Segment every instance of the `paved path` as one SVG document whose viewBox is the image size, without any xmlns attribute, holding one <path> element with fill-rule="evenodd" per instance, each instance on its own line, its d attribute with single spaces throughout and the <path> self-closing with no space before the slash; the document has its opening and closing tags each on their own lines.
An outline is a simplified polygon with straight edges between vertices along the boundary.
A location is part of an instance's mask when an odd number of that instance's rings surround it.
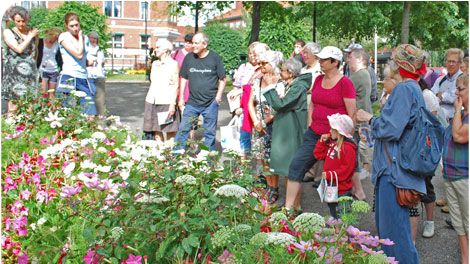
<svg viewBox="0 0 470 264">
<path fill-rule="evenodd" d="M 106 87 L 107 95 L 106 101 L 110 114 L 121 116 L 121 121 L 129 125 L 135 132 L 142 133 L 144 102 L 149 83 L 121 83 L 107 83 Z M 418 228 L 417 247 L 420 255 L 421 263 L 430 264 L 458 263 L 459 257 L 457 236 L 455 232 L 447 227 L 443 220 L 450 215 L 441 213 L 439 207 L 436 207 L 435 214 L 435 237 L 428 239 L 421 237 L 422 229 L 422 225 Z M 328 209 L 326 205 L 319 203 L 318 195 L 310 183 L 304 183 L 302 193 L 303 201 L 302 206 L 304 211 L 313 212 L 318 212 L 323 215 L 328 215 Z M 359 227 L 363 230 L 369 230 L 371 233 L 376 234 L 375 222 L 372 212 L 362 217 Z M 227 124 L 232 116 L 228 112 L 228 104 L 224 96 L 219 113 L 219 126 Z M 372 205 L 373 191 L 373 187 L 369 178 L 362 181 L 367 197 L 368 203 Z M 433 180 L 438 198 L 445 194 L 444 193 L 442 177 L 438 174 Z M 284 204 L 285 194 L 284 181 L 281 179 L 281 196 L 279 200 L 279 204 Z M 217 136 L 217 146 L 220 148 L 219 140 L 220 136 L 218 131 Z M 418 210 L 422 211 L 421 206 Z"/>
</svg>

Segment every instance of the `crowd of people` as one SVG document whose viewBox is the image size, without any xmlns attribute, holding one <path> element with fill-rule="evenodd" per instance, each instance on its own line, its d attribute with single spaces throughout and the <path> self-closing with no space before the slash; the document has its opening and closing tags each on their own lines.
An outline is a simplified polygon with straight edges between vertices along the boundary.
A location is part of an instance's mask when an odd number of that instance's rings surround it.
<svg viewBox="0 0 470 264">
<path fill-rule="evenodd" d="M 284 59 L 281 52 L 273 50 L 265 43 L 255 42 L 248 47 L 248 59 L 235 73 L 229 99 L 238 103 L 232 113 L 243 119 L 240 131 L 240 154 L 244 159 L 256 161 L 255 179 L 266 181 L 265 198 L 271 205 L 279 199 L 279 176 L 286 177 L 286 200 L 283 208 L 291 217 L 301 213 L 301 184 L 315 163 L 320 164 L 321 178 L 338 187 L 338 196 L 348 196 L 358 200 L 365 200 L 366 196 L 361 184 L 361 172 L 370 173 L 374 187 L 374 206 L 376 225 L 380 237 L 392 239 L 396 245 L 382 247 L 385 253 L 404 263 L 420 263 L 415 244 L 418 222 L 416 205 L 420 200 L 426 205 L 423 237 L 432 237 L 434 233 L 433 215 L 436 198 L 431 175 L 418 175 L 416 171 L 405 168 L 401 157 L 409 146 L 402 146 L 425 109 L 433 115 L 443 128 L 442 165 L 437 169 L 443 172 L 447 202 L 450 213 L 449 222 L 457 232 L 462 263 L 468 263 L 468 59 L 464 57 L 464 52 L 457 48 L 449 48 L 445 55 L 446 73 L 441 75 L 428 68 L 429 54 L 414 45 L 402 44 L 395 48 L 391 59 L 385 68 L 382 95 L 378 96 L 377 79 L 368 53 L 359 43 L 353 43 L 343 50 L 333 46 L 321 47 L 318 43 L 296 40 L 290 58 Z M 15 6 L 6 11 L 12 27 L 3 30 L 5 48 L 2 84 L 2 98 L 8 100 L 8 115 L 14 115 L 16 108 L 13 101 L 30 92 L 64 98 L 65 106 L 69 105 L 69 94 L 79 91 L 86 95 L 80 98 L 82 111 L 91 117 L 106 114 L 104 56 L 99 47 L 99 34 L 91 31 L 86 37 L 81 30 L 79 16 L 71 11 L 64 16 L 64 32 L 57 28 L 47 30 L 45 39 L 38 40 L 38 30 L 28 28 L 29 13 L 23 8 Z M 218 114 L 227 80 L 223 59 L 209 47 L 209 38 L 205 33 L 186 34 L 184 47 L 175 51 L 172 42 L 160 38 L 155 44 L 152 55 L 156 58 L 151 64 L 150 85 L 144 104 L 143 140 L 174 141 L 174 151 L 178 152 L 188 147 L 188 138 L 193 138 L 201 115 L 204 134 L 204 145 L 215 151 Z M 337 218 L 341 216 L 337 201 L 329 201 L 328 206 L 332 217 Z M 380 115 L 374 115 L 372 106 L 377 100 L 380 105 Z M 404 201 L 402 194 L 412 198 Z M 412 145 L 420 142 L 405 142 Z"/>
<path fill-rule="evenodd" d="M 27 26 L 30 16 L 27 10 L 20 6 L 13 6 L 5 12 L 6 27 L 3 31 L 4 44 L 3 49 L 2 86 L 2 99 L 7 101 L 8 115 L 14 115 L 18 107 L 13 102 L 23 96 L 27 95 L 48 94 L 49 98 L 61 97 L 65 98 L 64 105 L 71 105 L 70 93 L 74 91 L 80 91 L 84 93 L 80 98 L 80 105 L 83 112 L 92 118 L 96 115 L 105 115 L 105 86 L 104 53 L 99 47 L 99 34 L 93 30 L 88 36 L 84 35 L 80 27 L 80 17 L 71 11 L 64 16 L 64 32 L 58 28 L 51 28 L 46 30 L 44 39 L 39 39 L 39 29 L 32 29 Z"/>
</svg>

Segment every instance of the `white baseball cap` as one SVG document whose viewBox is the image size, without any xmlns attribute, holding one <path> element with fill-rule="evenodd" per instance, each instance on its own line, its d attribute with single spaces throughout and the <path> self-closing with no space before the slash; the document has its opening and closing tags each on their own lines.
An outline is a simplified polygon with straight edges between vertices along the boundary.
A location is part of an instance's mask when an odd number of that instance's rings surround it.
<svg viewBox="0 0 470 264">
<path fill-rule="evenodd" d="M 343 55 L 342 51 L 338 48 L 333 46 L 327 46 L 323 48 L 319 53 L 315 54 L 319 59 L 326 59 L 331 58 L 340 61 L 342 61 Z"/>
<path fill-rule="evenodd" d="M 354 125 L 352 119 L 347 115 L 337 113 L 326 117 L 330 120 L 329 121 L 330 127 L 336 130 L 342 135 L 346 137 L 351 139 L 353 137 L 352 133 L 354 129 Z"/>
</svg>

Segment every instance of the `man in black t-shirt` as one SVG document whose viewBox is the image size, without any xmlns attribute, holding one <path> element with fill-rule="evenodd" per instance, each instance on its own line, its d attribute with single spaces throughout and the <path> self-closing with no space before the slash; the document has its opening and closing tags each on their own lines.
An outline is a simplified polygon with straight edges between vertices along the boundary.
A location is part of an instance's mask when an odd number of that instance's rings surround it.
<svg viewBox="0 0 470 264">
<path fill-rule="evenodd" d="M 183 114 L 181 122 L 176 138 L 176 144 L 175 149 L 185 149 L 187 139 L 194 122 L 196 122 L 201 114 L 203 118 L 204 138 L 204 144 L 211 150 L 215 150 L 215 141 L 218 113 L 218 108 L 221 101 L 226 82 L 226 76 L 224 66 L 221 57 L 216 53 L 207 49 L 208 43 L 208 37 L 203 33 L 197 33 L 193 38 L 193 52 L 186 55 L 180 70 L 180 75 L 181 79 L 180 86 L 180 95 L 178 104 Z M 188 101 L 185 104 L 183 91 L 187 81 L 191 87 Z"/>
</svg>

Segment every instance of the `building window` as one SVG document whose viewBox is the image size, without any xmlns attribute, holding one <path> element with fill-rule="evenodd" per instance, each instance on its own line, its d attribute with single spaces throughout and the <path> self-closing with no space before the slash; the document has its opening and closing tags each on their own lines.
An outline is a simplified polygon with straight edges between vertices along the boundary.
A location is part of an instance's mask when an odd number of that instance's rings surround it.
<svg viewBox="0 0 470 264">
<path fill-rule="evenodd" d="M 150 35 L 141 34 L 140 39 L 140 48 L 142 49 L 146 49 L 148 45 L 148 41 L 150 37 Z"/>
<path fill-rule="evenodd" d="M 124 44 L 124 38 L 122 33 L 114 33 L 112 38 L 112 42 L 110 43 L 113 49 L 113 57 L 116 58 L 122 58 L 122 51 Z"/>
<path fill-rule="evenodd" d="M 122 17 L 122 1 L 112 0 L 114 1 L 104 1 L 104 14 L 109 17 Z"/>
<path fill-rule="evenodd" d="M 21 1 L 21 6 L 27 9 L 35 8 L 39 7 L 46 8 L 46 1 Z"/>
<path fill-rule="evenodd" d="M 140 19 L 147 19 L 145 18 L 149 19 L 149 8 L 148 4 L 149 5 L 147 1 L 141 1 L 140 4 Z"/>
</svg>

